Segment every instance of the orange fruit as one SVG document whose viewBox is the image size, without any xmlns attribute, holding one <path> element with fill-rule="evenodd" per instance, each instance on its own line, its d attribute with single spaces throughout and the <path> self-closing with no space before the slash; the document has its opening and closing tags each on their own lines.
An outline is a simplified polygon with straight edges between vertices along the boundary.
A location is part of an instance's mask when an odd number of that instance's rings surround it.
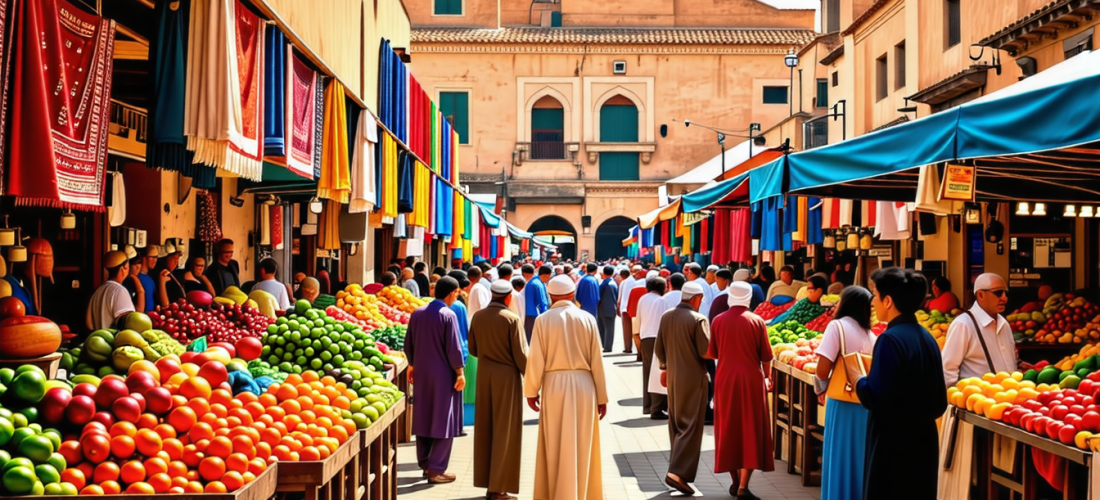
<svg viewBox="0 0 1100 500">
<path fill-rule="evenodd" d="M 153 488 L 156 493 L 166 493 L 172 486 L 172 478 L 166 473 L 157 473 L 150 477 L 147 482 Z"/>
<path fill-rule="evenodd" d="M 177 394 L 173 394 L 172 398 L 173 402 L 172 408 L 177 408 L 185 406 L 189 400 L 185 397 L 181 395 Z"/>
<path fill-rule="evenodd" d="M 264 414 L 266 407 L 261 403 L 257 401 L 253 401 L 255 402 L 250 402 L 244 405 L 244 409 L 248 411 L 248 412 L 254 419 L 259 417 Z"/>
<path fill-rule="evenodd" d="M 183 453 L 184 446 L 180 440 L 173 438 L 167 438 L 162 441 L 162 451 L 166 452 L 170 460 L 179 460 Z"/>
<path fill-rule="evenodd" d="M 143 413 L 138 419 L 136 424 L 138 429 L 154 429 L 158 425 L 159 421 L 155 414 L 148 413 Z"/>
<path fill-rule="evenodd" d="M 263 459 L 257 458 L 256 459 L 250 460 L 248 464 L 248 472 L 249 472 L 257 476 L 267 469 L 267 463 Z"/>
<path fill-rule="evenodd" d="M 328 458 L 332 453 L 328 447 L 322 444 L 314 447 L 318 450 L 321 461 Z"/>
<path fill-rule="evenodd" d="M 244 482 L 244 484 L 248 484 L 255 480 L 256 479 L 256 475 L 249 471 L 247 471 L 241 474 Z"/>
<path fill-rule="evenodd" d="M 184 451 L 181 457 L 182 462 L 189 467 L 197 467 L 205 457 L 204 453 L 197 451 L 193 445 L 189 445 L 189 448 L 185 447 Z"/>
<path fill-rule="evenodd" d="M 277 405 L 279 401 L 269 388 L 269 392 L 262 394 L 258 397 L 258 402 L 264 406 L 265 408 Z M 277 384 L 272 384 L 271 388 L 275 388 Z"/>
<path fill-rule="evenodd" d="M 102 487 L 98 485 L 92 484 L 93 485 L 88 485 L 81 489 L 79 493 L 81 495 L 105 495 L 104 491 Z"/>
<path fill-rule="evenodd" d="M 182 494 L 186 492 L 184 488 L 182 487 L 174 486 L 170 488 L 169 487 L 168 493 L 171 494 Z"/>
<path fill-rule="evenodd" d="M 286 436 L 281 439 L 279 444 L 288 448 L 292 451 L 298 451 L 304 446 L 300 442 L 296 440 L 289 436 Z"/>
<path fill-rule="evenodd" d="M 248 470 L 248 457 L 242 453 L 231 453 L 225 462 L 227 471 L 244 472 Z"/>
<path fill-rule="evenodd" d="M 162 450 L 155 455 L 155 458 L 158 458 L 162 460 L 166 463 L 170 462 L 173 460 L 170 454 L 166 451 L 162 449 Z M 149 458 L 154 458 L 153 456 Z"/>
<path fill-rule="evenodd" d="M 175 438 L 177 435 L 176 429 L 170 425 L 166 424 L 160 424 L 155 426 L 153 430 L 163 439 Z"/>
<path fill-rule="evenodd" d="M 269 445 L 273 446 L 277 445 L 282 437 L 278 430 L 271 428 L 264 430 L 261 434 L 261 441 Z"/>
<path fill-rule="evenodd" d="M 120 494 L 122 490 L 120 482 L 111 480 L 113 481 L 106 481 L 100 484 L 103 490 L 104 494 L 113 495 Z"/>
<path fill-rule="evenodd" d="M 241 419 L 236 416 L 229 416 L 224 419 L 226 422 L 226 427 L 232 429 L 230 428 L 235 428 L 243 424 L 242 423 Z"/>
<path fill-rule="evenodd" d="M 113 424 L 110 429 L 109 434 L 111 438 L 118 436 L 123 435 L 132 437 L 136 435 L 138 430 L 135 424 L 127 421 L 120 421 Z"/>
<path fill-rule="evenodd" d="M 300 456 L 303 461 L 312 461 L 321 460 L 320 454 L 319 450 L 315 447 L 311 446 L 306 446 L 299 451 Z"/>
<path fill-rule="evenodd" d="M 74 468 L 68 468 L 61 472 L 60 477 L 61 481 L 71 483 L 76 487 L 78 491 L 84 487 L 87 482 L 86 476 L 84 474 L 81 470 Z"/>
<path fill-rule="evenodd" d="M 233 453 L 240 453 L 245 455 L 249 458 L 253 458 L 255 454 L 255 445 L 252 439 L 246 435 L 238 435 L 231 438 L 232 450 Z"/>
<path fill-rule="evenodd" d="M 212 439 L 205 452 L 209 456 L 218 457 L 223 459 L 229 456 L 229 454 L 233 452 L 233 443 L 228 437 L 220 436 Z"/>
<path fill-rule="evenodd" d="M 303 376 L 299 374 L 289 374 L 284 381 L 284 383 L 296 385 L 300 383 L 304 380 Z"/>
<path fill-rule="evenodd" d="M 337 382 L 335 378 L 330 375 L 326 375 L 319 380 L 323 385 L 327 387 L 334 386 Z"/>
<path fill-rule="evenodd" d="M 207 481 L 214 481 L 221 478 L 220 477 L 225 474 L 226 468 L 224 460 L 218 457 L 210 457 L 208 456 L 201 461 L 198 467 L 198 470 L 200 477 Z"/>
<path fill-rule="evenodd" d="M 302 422 L 308 424 L 314 423 L 317 417 L 315 413 L 311 409 L 307 410 L 308 409 L 303 409 L 298 415 Z"/>
<path fill-rule="evenodd" d="M 91 478 L 91 482 L 97 484 L 112 480 L 118 480 L 120 471 L 119 467 L 116 463 L 109 461 L 105 461 L 95 466 L 94 472 Z"/>
<path fill-rule="evenodd" d="M 153 486 L 146 482 L 136 482 L 129 485 L 125 490 L 126 494 L 140 494 L 151 495 L 157 493 Z"/>
<path fill-rule="evenodd" d="M 229 491 L 224 484 L 220 481 L 213 481 L 206 484 L 204 491 L 206 493 L 225 493 Z"/>
<path fill-rule="evenodd" d="M 192 442 L 196 442 L 205 439 L 210 439 L 214 437 L 213 429 L 211 425 L 204 422 L 198 422 L 190 430 L 188 434 Z"/>
<path fill-rule="evenodd" d="M 272 448 L 272 455 L 280 460 L 289 461 L 290 457 L 291 450 L 285 445 L 280 444 Z"/>
<path fill-rule="evenodd" d="M 199 481 L 201 478 L 197 470 L 193 469 L 189 469 L 187 473 L 186 478 L 189 482 L 194 481 Z"/>
<path fill-rule="evenodd" d="M 259 422 L 263 422 L 266 426 L 270 427 L 276 420 L 271 415 L 267 414 L 265 408 L 265 413 L 255 419 Z"/>
<path fill-rule="evenodd" d="M 258 442 L 256 445 L 256 456 L 261 459 L 265 459 L 271 456 L 271 445 L 265 442 Z"/>
<path fill-rule="evenodd" d="M 193 400 L 195 398 L 210 398 L 212 391 L 210 383 L 201 377 L 189 377 L 180 384 L 179 393 L 184 396 Z"/>
<path fill-rule="evenodd" d="M 280 401 L 284 401 L 297 398 L 299 396 L 298 391 L 295 386 L 290 383 L 282 383 L 279 387 L 275 394 L 276 398 Z"/>
<path fill-rule="evenodd" d="M 143 481 L 146 477 L 146 472 L 142 463 L 136 460 L 132 460 L 123 464 L 120 468 L 120 478 L 123 483 L 130 484 Z"/>
<path fill-rule="evenodd" d="M 278 405 L 289 415 L 296 414 L 300 412 L 302 408 L 301 403 L 296 399 L 287 399 Z"/>
<path fill-rule="evenodd" d="M 233 399 L 233 396 L 231 392 L 225 389 L 217 389 L 213 390 L 209 399 L 211 404 L 220 404 L 224 406 L 228 406 Z"/>
<path fill-rule="evenodd" d="M 135 441 L 132 437 L 125 435 L 119 435 L 112 438 L 111 437 L 110 446 L 112 456 L 119 459 L 125 459 L 133 456 L 136 449 Z"/>
<path fill-rule="evenodd" d="M 256 401 L 258 397 L 257 395 L 247 391 L 239 394 L 232 399 L 240 401 L 246 404 L 250 402 Z"/>
<path fill-rule="evenodd" d="M 188 470 L 188 467 L 183 461 L 177 460 L 169 463 L 167 473 L 172 478 L 184 478 Z"/>
<path fill-rule="evenodd" d="M 205 453 L 210 441 L 210 440 L 206 439 L 202 439 L 194 443 L 195 450 Z"/>
<path fill-rule="evenodd" d="M 193 480 L 188 482 L 188 484 L 185 488 L 185 492 L 190 493 L 204 493 L 205 491 L 203 485 L 199 481 Z"/>
<path fill-rule="evenodd" d="M 236 471 L 230 471 L 221 477 L 221 481 L 224 485 L 227 491 L 235 491 L 244 485 L 244 480 L 242 474 Z"/>
<path fill-rule="evenodd" d="M 224 405 L 219 403 L 215 403 L 210 405 L 210 412 L 218 418 L 225 418 L 228 414 L 228 408 Z"/>
<path fill-rule="evenodd" d="M 276 430 L 280 433 L 280 436 L 285 435 L 289 432 L 289 430 L 285 423 L 281 421 L 276 421 L 271 424 L 270 427 Z"/>
<path fill-rule="evenodd" d="M 199 418 L 199 422 L 205 423 L 211 425 L 212 427 L 216 424 L 217 416 L 209 411 L 205 413 L 201 413 Z"/>
<path fill-rule="evenodd" d="M 191 408 L 186 406 L 182 406 L 172 410 L 168 417 L 167 422 L 179 432 L 188 432 L 194 426 L 198 419 L 196 412 Z"/>
<path fill-rule="evenodd" d="M 172 487 L 179 487 L 182 494 L 187 485 L 189 481 L 183 475 L 178 477 L 171 477 L 171 483 Z"/>
<path fill-rule="evenodd" d="M 270 416 L 276 421 L 281 421 L 286 415 L 286 411 L 282 407 L 278 406 L 271 406 L 266 409 L 265 413 Z"/>
<path fill-rule="evenodd" d="M 138 452 L 146 456 L 154 456 L 162 450 L 163 446 L 163 440 L 159 434 L 154 430 L 150 429 L 144 429 L 139 431 L 134 439 L 136 446 Z"/>
<path fill-rule="evenodd" d="M 301 410 L 310 410 L 313 408 L 314 404 L 313 400 L 309 396 L 303 395 L 297 398 L 296 401 L 298 401 Z"/>
<path fill-rule="evenodd" d="M 160 473 L 164 473 L 168 471 L 168 462 L 158 457 L 154 457 L 146 460 L 143 463 L 147 476 L 151 476 Z"/>
<path fill-rule="evenodd" d="M 317 372 L 310 370 L 302 372 L 301 377 L 304 382 L 313 382 L 319 380 L 319 375 Z"/>
</svg>

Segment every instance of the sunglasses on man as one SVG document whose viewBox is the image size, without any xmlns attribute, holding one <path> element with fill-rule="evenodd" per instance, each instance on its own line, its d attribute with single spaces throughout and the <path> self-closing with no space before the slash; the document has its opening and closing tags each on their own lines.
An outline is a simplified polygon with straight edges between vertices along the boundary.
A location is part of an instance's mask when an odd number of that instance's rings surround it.
<svg viewBox="0 0 1100 500">
<path fill-rule="evenodd" d="M 981 291 L 991 293 L 998 298 L 1001 298 L 1007 294 L 1008 294 L 1008 290 L 1006 289 L 988 290 L 990 289 L 983 289 L 978 291 Z"/>
</svg>

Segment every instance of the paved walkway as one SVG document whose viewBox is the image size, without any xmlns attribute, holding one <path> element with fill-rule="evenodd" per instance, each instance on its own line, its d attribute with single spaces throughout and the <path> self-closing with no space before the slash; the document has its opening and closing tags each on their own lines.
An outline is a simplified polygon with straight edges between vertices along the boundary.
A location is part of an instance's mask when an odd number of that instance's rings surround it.
<svg viewBox="0 0 1100 500">
<path fill-rule="evenodd" d="M 636 356 L 621 354 L 622 346 L 618 344 L 613 352 L 605 355 L 609 401 L 607 414 L 600 426 L 604 495 L 608 499 L 637 499 L 681 497 L 662 482 L 667 470 L 670 446 L 666 421 L 652 421 L 641 413 L 641 363 L 634 361 Z M 415 446 L 411 443 L 400 445 L 398 457 L 398 495 L 412 499 L 484 499 L 485 490 L 473 487 L 473 428 L 468 425 L 466 437 L 456 438 L 449 471 L 457 475 L 457 481 L 448 485 L 429 485 L 416 465 Z M 776 471 L 753 474 L 750 484 L 753 493 L 765 500 L 816 500 L 820 498 L 819 489 L 802 487 L 798 476 L 786 474 L 786 463 L 776 461 Z M 728 474 L 714 475 L 713 470 L 714 436 L 712 427 L 707 426 L 702 448 L 702 460 L 695 485 L 697 498 L 729 499 L 728 489 L 732 483 Z M 538 426 L 538 414 L 525 407 L 525 420 L 520 493 L 516 496 L 521 499 L 532 499 Z M 621 344 L 621 335 L 617 334 L 616 339 Z"/>
</svg>

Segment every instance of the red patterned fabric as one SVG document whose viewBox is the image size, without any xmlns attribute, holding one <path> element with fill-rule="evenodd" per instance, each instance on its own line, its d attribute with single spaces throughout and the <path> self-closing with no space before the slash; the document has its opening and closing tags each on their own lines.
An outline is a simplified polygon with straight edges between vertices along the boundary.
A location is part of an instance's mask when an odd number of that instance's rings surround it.
<svg viewBox="0 0 1100 500">
<path fill-rule="evenodd" d="M 731 210 L 729 226 L 731 240 L 730 243 L 730 261 L 737 262 L 747 262 L 751 261 L 751 239 L 750 235 L 751 215 L 750 210 L 746 209 Z"/>
<path fill-rule="evenodd" d="M 712 262 L 723 264 L 730 262 L 730 247 L 729 230 L 730 232 L 729 210 L 719 209 L 714 211 L 714 226 L 713 241 L 711 242 L 711 258 Z"/>
<path fill-rule="evenodd" d="M 283 210 L 281 206 L 275 206 L 271 208 L 271 244 L 276 249 L 281 249 L 283 244 Z"/>
<path fill-rule="evenodd" d="M 288 115 L 285 120 L 286 132 L 286 158 L 287 166 L 290 171 L 308 179 L 313 179 L 314 164 L 319 162 L 315 158 L 316 115 L 324 111 L 316 107 L 316 96 L 319 84 L 317 73 L 304 64 L 290 49 L 289 54 L 287 103 L 285 107 Z"/>
<path fill-rule="evenodd" d="M 709 229 L 712 221 L 712 217 L 708 217 L 700 222 L 701 226 L 700 236 L 699 253 L 705 253 L 710 252 L 710 245 L 711 243 L 709 235 Z"/>
<path fill-rule="evenodd" d="M 5 162 L 9 167 L 4 194 L 14 196 L 16 204 L 98 211 L 104 211 L 109 100 L 113 62 L 114 22 L 86 13 L 63 0 L 18 1 L 12 25 L 16 27 L 14 54 L 14 93 L 12 98 L 10 155 Z"/>
</svg>

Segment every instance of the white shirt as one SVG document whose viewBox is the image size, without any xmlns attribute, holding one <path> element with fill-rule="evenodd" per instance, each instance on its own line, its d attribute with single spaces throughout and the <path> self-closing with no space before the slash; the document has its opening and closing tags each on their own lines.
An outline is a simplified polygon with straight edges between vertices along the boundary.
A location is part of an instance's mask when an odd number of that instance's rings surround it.
<svg viewBox="0 0 1100 500">
<path fill-rule="evenodd" d="M 135 311 L 134 306 L 125 287 L 119 283 L 109 279 L 101 285 L 93 294 L 89 300 L 88 313 L 91 319 L 91 326 L 93 330 L 100 329 L 112 328 L 117 318 L 123 315 Z"/>
<path fill-rule="evenodd" d="M 619 287 L 619 309 L 620 313 L 625 313 L 628 308 L 630 290 L 636 285 L 636 281 L 632 275 L 623 280 Z"/>
<path fill-rule="evenodd" d="M 664 302 L 664 306 L 666 311 L 675 307 L 681 303 L 682 297 L 682 290 L 674 290 L 667 293 L 663 296 Z"/>
<path fill-rule="evenodd" d="M 511 301 L 511 305 L 509 308 L 512 312 L 518 315 L 520 319 L 526 318 L 525 313 L 525 298 L 523 293 L 514 290 L 510 293 L 512 297 Z"/>
<path fill-rule="evenodd" d="M 843 324 L 844 341 L 847 353 L 858 352 L 869 355 L 873 353 L 873 347 L 877 337 L 870 331 L 866 330 L 850 317 L 846 317 L 839 320 L 834 320 L 829 322 L 822 336 L 821 342 L 815 353 L 834 362 L 839 359 L 840 347 L 840 328 L 837 323 Z"/>
<path fill-rule="evenodd" d="M 287 288 L 285 284 L 274 279 L 260 281 L 253 286 L 253 290 L 260 290 L 268 293 L 275 297 L 280 310 L 288 310 L 291 304 L 287 292 Z"/>
<path fill-rule="evenodd" d="M 713 300 L 717 293 L 715 288 L 712 288 L 710 284 L 706 282 L 705 277 L 698 277 L 693 281 L 701 286 L 703 290 L 703 300 L 698 311 L 709 311 Z"/>
<path fill-rule="evenodd" d="M 467 307 L 468 311 L 468 318 L 472 318 L 474 314 L 487 306 L 491 301 L 491 293 L 488 287 L 481 282 L 479 282 L 472 286 L 469 294 Z"/>
<path fill-rule="evenodd" d="M 944 376 L 946 385 L 951 386 L 961 379 L 972 377 L 979 377 L 989 372 L 989 366 L 980 342 L 974 331 L 974 323 L 967 314 L 962 314 L 953 320 L 948 329 L 942 355 Z M 993 364 L 994 372 L 1002 371 L 1011 372 L 1017 369 L 1016 345 L 1008 322 L 999 313 L 994 319 L 975 303 L 969 310 L 979 325 Z"/>
<path fill-rule="evenodd" d="M 640 323 L 640 330 L 639 334 L 641 339 L 656 338 L 658 333 L 661 317 L 668 309 L 667 304 L 664 297 L 651 292 L 644 295 L 639 301 L 637 310 Z"/>
</svg>

